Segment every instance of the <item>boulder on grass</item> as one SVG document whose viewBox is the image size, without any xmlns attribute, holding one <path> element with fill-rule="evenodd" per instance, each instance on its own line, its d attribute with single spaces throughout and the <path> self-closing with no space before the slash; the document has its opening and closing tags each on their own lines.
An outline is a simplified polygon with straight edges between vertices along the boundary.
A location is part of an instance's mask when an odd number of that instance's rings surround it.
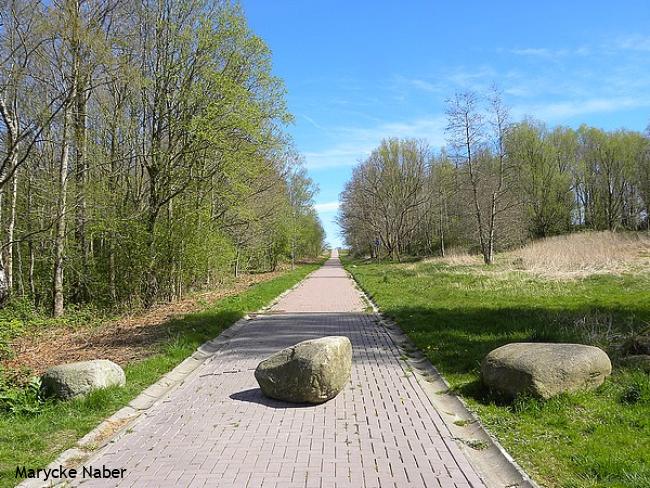
<svg viewBox="0 0 650 488">
<path fill-rule="evenodd" d="M 511 398 L 521 393 L 526 393 L 544 399 L 566 392 L 594 388 L 602 384 L 605 378 L 611 374 L 611 362 L 606 353 L 597 347 L 577 344 L 519 343 L 512 343 L 493 350 L 483 359 L 481 366 L 481 376 L 485 385 Z"/>
<path fill-rule="evenodd" d="M 260 363 L 256 369 L 255 376 L 263 393 L 268 397 L 279 400 L 296 403 L 308 403 L 317 404 L 322 403 L 336 396 L 343 388 L 350 378 L 352 357 L 352 348 L 349 338 L 342 336 L 331 336 L 317 339 L 304 341 L 280 351 Z"/>
<path fill-rule="evenodd" d="M 117 385 L 122 387 L 126 382 L 125 374 L 120 366 L 109 360 L 91 360 L 59 365 L 48 369 L 41 377 L 41 390 L 44 396 L 55 397 L 66 400 L 89 393 L 91 391 Z"/>
</svg>

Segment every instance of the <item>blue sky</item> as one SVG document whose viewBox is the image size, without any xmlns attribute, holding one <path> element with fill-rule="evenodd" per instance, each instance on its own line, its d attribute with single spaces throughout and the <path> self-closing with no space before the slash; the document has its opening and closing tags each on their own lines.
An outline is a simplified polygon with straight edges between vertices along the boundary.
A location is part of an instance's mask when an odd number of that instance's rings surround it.
<svg viewBox="0 0 650 488">
<path fill-rule="evenodd" d="M 316 205 L 332 245 L 342 242 L 334 220 L 339 195 L 355 164 L 366 157 L 382 139 L 390 136 L 427 138 L 434 149 L 445 144 L 445 100 L 458 91 L 487 89 L 494 82 L 501 88 L 514 120 L 529 115 L 553 125 L 575 126 L 585 123 L 607 129 L 626 128 L 642 131 L 650 121 L 650 1 L 550 1 L 538 2 L 506 1 L 378 1 L 242 0 L 250 27 L 265 40 L 273 52 L 274 72 L 286 81 L 289 108 L 296 120 L 289 130 L 306 162 L 310 174 L 320 187 Z"/>
</svg>

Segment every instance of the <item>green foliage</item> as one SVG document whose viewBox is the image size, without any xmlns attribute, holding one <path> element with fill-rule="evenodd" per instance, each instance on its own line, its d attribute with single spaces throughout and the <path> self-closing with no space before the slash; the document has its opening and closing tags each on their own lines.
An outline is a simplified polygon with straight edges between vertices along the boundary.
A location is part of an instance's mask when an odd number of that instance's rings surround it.
<svg viewBox="0 0 650 488">
<path fill-rule="evenodd" d="M 293 120 L 287 109 L 283 81 L 273 75 L 271 53 L 265 42 L 250 29 L 238 3 L 204 0 L 121 3 L 109 9 L 73 8 L 54 2 L 27 3 L 20 0 L 11 4 L 11 13 L 0 5 L 0 16 L 15 19 L 0 31 L 0 53 L 10 57 L 20 51 L 22 70 L 2 72 L 8 86 L 14 87 L 7 105 L 26 118 L 15 125 L 46 138 L 50 144 L 22 144 L 17 184 L 16 212 L 18 225 L 14 236 L 12 296 L 26 296 L 39 310 L 52 308 L 53 296 L 64 297 L 65 307 L 136 308 L 184 296 L 189 292 L 221 282 L 242 271 L 259 272 L 277 268 L 278 262 L 316 256 L 321 252 L 322 230 L 311 200 L 317 188 L 307 176 L 284 128 Z M 304 176 L 302 189 L 309 198 L 293 199 L 296 174 Z M 30 37 L 14 31 L 23 25 L 30 25 Z M 10 146 L 0 143 L 0 152 L 4 159 Z M 50 80 L 44 73 L 57 73 L 57 80 Z M 4 234 L 9 219 L 3 219 L 1 227 Z M 0 335 L 0 350 L 7 338 Z M 0 300 L 9 291 L 0 289 Z M 28 45 L 16 47 L 18 40 Z"/>
<path fill-rule="evenodd" d="M 28 416 L 40 413 L 42 411 L 44 403 L 39 396 L 40 388 L 40 378 L 36 377 L 30 377 L 26 384 L 13 384 L 8 374 L 0 370 L 0 415 L 7 414 L 21 416 Z"/>
<path fill-rule="evenodd" d="M 346 267 L 377 302 L 383 312 L 392 317 L 445 376 L 454 390 L 465 399 L 487 427 L 525 469 L 546 487 L 599 487 L 634 488 L 650 486 L 650 377 L 645 373 L 616 367 L 612 376 L 597 390 L 559 396 L 547 401 L 522 396 L 509 404 L 483 388 L 479 379 L 480 361 L 490 350 L 510 342 L 525 341 L 575 342 L 595 344 L 605 348 L 615 360 L 620 345 L 628 336 L 646 328 L 650 318 L 650 278 L 645 274 L 600 275 L 565 281 L 550 280 L 524 273 L 484 266 L 451 266 L 433 263 L 397 264 L 371 264 L 346 259 Z"/>
<path fill-rule="evenodd" d="M 25 330 L 27 324 L 32 324 L 41 322 L 42 318 L 30 301 L 17 299 L 12 301 L 0 310 L 0 359 L 10 358 L 13 354 L 10 345 L 11 341 Z"/>
</svg>

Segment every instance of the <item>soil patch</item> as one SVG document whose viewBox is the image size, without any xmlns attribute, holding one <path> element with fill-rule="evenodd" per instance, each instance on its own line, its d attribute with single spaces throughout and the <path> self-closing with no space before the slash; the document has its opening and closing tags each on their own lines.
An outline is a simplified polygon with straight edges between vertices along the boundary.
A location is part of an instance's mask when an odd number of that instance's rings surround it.
<svg viewBox="0 0 650 488">
<path fill-rule="evenodd" d="M 169 329 L 164 325 L 171 320 L 202 309 L 220 299 L 240 293 L 252 285 L 272 279 L 283 273 L 281 271 L 267 273 L 242 275 L 237 281 L 213 290 L 194 294 L 189 297 L 172 303 L 160 304 L 144 312 L 126 315 L 93 327 L 65 326 L 48 328 L 42 331 L 31 332 L 17 338 L 13 343 L 14 357 L 1 363 L 4 368 L 10 370 L 28 369 L 32 374 L 39 374 L 52 366 L 63 363 L 93 359 L 109 359 L 121 365 L 148 357 L 155 353 L 160 344 L 169 338 Z"/>
</svg>

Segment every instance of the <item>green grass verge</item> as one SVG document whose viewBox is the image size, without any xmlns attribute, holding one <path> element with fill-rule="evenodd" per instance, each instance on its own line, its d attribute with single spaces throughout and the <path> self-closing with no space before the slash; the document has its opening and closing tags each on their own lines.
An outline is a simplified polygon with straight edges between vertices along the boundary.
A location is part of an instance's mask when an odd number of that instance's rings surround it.
<svg viewBox="0 0 650 488">
<path fill-rule="evenodd" d="M 647 327 L 650 322 L 650 275 L 598 275 L 570 281 L 555 281 L 497 267 L 475 266 L 449 266 L 435 263 L 371 264 L 345 259 L 346 266 L 365 290 L 370 293 L 383 312 L 394 319 L 445 376 L 455 391 L 464 398 L 517 461 L 544 487 L 600 487 L 650 488 L 650 375 L 616 366 L 616 344 L 627 335 Z M 609 351 L 615 363 L 614 375 L 598 390 L 562 395 L 545 402 L 529 398 L 520 398 L 508 404 L 484 389 L 479 380 L 479 362 L 491 350 L 507 343 L 519 341 L 576 342 L 598 345 Z"/>
<path fill-rule="evenodd" d="M 156 354 L 144 360 L 126 365 L 125 370 L 128 385 L 122 388 L 112 388 L 96 391 L 83 398 L 65 402 L 51 402 L 34 404 L 28 392 L 13 393 L 24 396 L 23 405 L 18 405 L 19 413 L 4 412 L 0 414 L 0 487 L 14 486 L 18 481 L 15 477 L 16 465 L 31 468 L 44 467 L 56 458 L 58 454 L 74 445 L 78 439 L 90 431 L 104 419 L 124 406 L 142 391 L 191 354 L 202 343 L 214 337 L 248 313 L 258 310 L 284 291 L 297 283 L 312 271 L 318 268 L 320 263 L 300 266 L 274 279 L 254 285 L 241 294 L 222 299 L 200 312 L 190 314 L 161 325 L 168 334 L 168 340 L 161 344 Z"/>
</svg>

